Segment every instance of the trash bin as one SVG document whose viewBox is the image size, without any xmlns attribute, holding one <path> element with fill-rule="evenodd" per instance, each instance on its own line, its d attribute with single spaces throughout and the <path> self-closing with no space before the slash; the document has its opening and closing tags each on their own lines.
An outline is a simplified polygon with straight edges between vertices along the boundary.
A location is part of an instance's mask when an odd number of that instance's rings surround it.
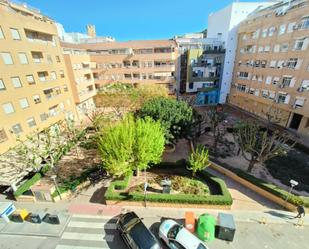
<svg viewBox="0 0 309 249">
<path fill-rule="evenodd" d="M 234 235 L 236 230 L 234 220 L 232 215 L 230 214 L 219 213 L 218 216 L 218 224 L 216 230 L 216 237 L 223 240 L 229 241 L 233 241 Z"/>
<path fill-rule="evenodd" d="M 27 218 L 27 221 L 35 224 L 40 224 L 42 221 L 42 214 L 36 213 L 30 213 Z"/>
<path fill-rule="evenodd" d="M 60 224 L 60 221 L 58 216 L 56 215 L 52 215 L 48 213 L 47 213 L 42 220 L 47 223 L 52 224 Z"/>
<path fill-rule="evenodd" d="M 185 212 L 185 228 L 191 232 L 192 233 L 194 233 L 195 229 L 195 216 L 193 212 Z"/>
<path fill-rule="evenodd" d="M 199 216 L 197 227 L 197 234 L 200 239 L 204 241 L 210 241 L 214 240 L 215 236 L 215 229 L 216 221 L 215 217 L 212 216 L 208 214 L 201 214 L 203 215 Z"/>
<path fill-rule="evenodd" d="M 171 180 L 167 179 L 165 179 L 161 181 L 161 185 L 163 189 L 162 188 L 162 193 L 165 193 L 170 194 L 171 188 Z"/>
<path fill-rule="evenodd" d="M 21 223 L 27 218 L 29 214 L 27 210 L 25 209 L 20 209 L 22 210 L 17 210 L 10 216 L 10 220 L 14 222 Z"/>
</svg>

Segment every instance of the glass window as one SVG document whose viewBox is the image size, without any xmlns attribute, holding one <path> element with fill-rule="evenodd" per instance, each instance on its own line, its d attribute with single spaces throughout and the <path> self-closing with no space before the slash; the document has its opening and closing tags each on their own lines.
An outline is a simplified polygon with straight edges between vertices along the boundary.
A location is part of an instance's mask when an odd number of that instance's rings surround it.
<svg viewBox="0 0 309 249">
<path fill-rule="evenodd" d="M 1 27 L 0 25 L 0 39 L 4 39 L 5 38 Z"/>
<path fill-rule="evenodd" d="M 21 82 L 19 77 L 11 77 L 11 79 L 12 83 L 15 88 L 21 88 L 22 86 Z"/>
<path fill-rule="evenodd" d="M 31 85 L 35 84 L 35 81 L 33 75 L 26 75 L 26 78 L 29 85 Z"/>
<path fill-rule="evenodd" d="M 12 65 L 13 63 L 13 61 L 10 53 L 4 52 L 2 52 L 1 55 L 4 62 L 4 64 L 8 65 Z"/>
<path fill-rule="evenodd" d="M 56 61 L 59 62 L 60 62 L 60 57 L 58 56 L 56 56 Z"/>
<path fill-rule="evenodd" d="M 47 61 L 50 65 L 51 64 L 53 63 L 52 58 L 50 55 L 47 55 Z"/>
<path fill-rule="evenodd" d="M 303 17 L 303 21 L 302 28 L 305 29 L 309 29 L 309 17 L 308 16 L 304 18 Z"/>
<path fill-rule="evenodd" d="M 17 29 L 11 28 L 10 29 L 12 36 L 13 40 L 20 40 L 20 38 L 21 40 L 20 35 Z"/>
<path fill-rule="evenodd" d="M 34 103 L 36 104 L 41 103 L 41 100 L 39 95 L 34 95 L 33 98 Z"/>
<path fill-rule="evenodd" d="M 281 26 L 280 24 L 278 35 L 281 35 L 285 33 L 286 28 L 286 24 L 282 24 Z"/>
<path fill-rule="evenodd" d="M 267 27 L 266 29 L 263 29 L 262 32 L 262 36 L 264 39 L 267 35 L 268 31 Z"/>
<path fill-rule="evenodd" d="M 64 75 L 64 71 L 62 70 L 60 70 L 60 77 L 62 78 L 66 77 Z"/>
<path fill-rule="evenodd" d="M 68 92 L 68 86 L 66 85 L 63 86 L 64 92 Z"/>
<path fill-rule="evenodd" d="M 276 28 L 275 27 L 271 27 L 270 26 L 268 35 L 271 37 L 274 35 Z"/>
<path fill-rule="evenodd" d="M 0 79 L 0 92 L 2 90 L 6 90 L 6 88 L 2 79 Z"/>
<path fill-rule="evenodd" d="M 12 103 L 8 102 L 10 103 L 6 103 L 2 105 L 3 109 L 6 114 L 14 113 L 15 111 L 13 106 Z"/>
<path fill-rule="evenodd" d="M 18 53 L 19 59 L 21 64 L 28 64 L 28 60 L 26 54 L 27 53 Z"/>
<path fill-rule="evenodd" d="M 19 123 L 14 125 L 13 124 L 12 129 L 13 133 L 17 135 L 19 134 L 23 131 L 21 126 Z"/>
<path fill-rule="evenodd" d="M 47 113 L 43 113 L 39 115 L 41 116 L 40 117 L 41 121 L 43 121 L 47 120 L 48 116 L 48 114 Z"/>
<path fill-rule="evenodd" d="M 55 80 L 56 78 L 57 80 L 57 76 L 55 71 L 52 71 L 51 74 L 51 79 Z"/>
<path fill-rule="evenodd" d="M 29 102 L 28 104 L 27 98 L 24 98 L 19 100 L 20 106 L 22 109 L 28 108 L 29 106 Z"/>
<path fill-rule="evenodd" d="M 28 118 L 27 121 L 29 127 L 31 128 L 36 126 L 36 123 L 34 117 L 30 117 L 32 118 Z"/>
</svg>

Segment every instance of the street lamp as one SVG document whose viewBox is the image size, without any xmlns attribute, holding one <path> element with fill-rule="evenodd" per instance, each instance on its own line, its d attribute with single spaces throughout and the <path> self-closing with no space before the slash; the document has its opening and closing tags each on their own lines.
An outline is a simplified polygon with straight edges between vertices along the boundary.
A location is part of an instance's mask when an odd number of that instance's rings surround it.
<svg viewBox="0 0 309 249">
<path fill-rule="evenodd" d="M 56 179 L 57 176 L 56 175 L 52 175 L 50 178 L 53 180 L 56 190 L 60 199 L 61 201 L 62 199 L 61 194 L 57 184 Z"/>
<path fill-rule="evenodd" d="M 298 182 L 294 180 L 290 180 L 290 184 L 291 186 L 288 194 L 285 201 L 287 201 L 294 187 L 298 185 L 299 183 Z"/>
</svg>

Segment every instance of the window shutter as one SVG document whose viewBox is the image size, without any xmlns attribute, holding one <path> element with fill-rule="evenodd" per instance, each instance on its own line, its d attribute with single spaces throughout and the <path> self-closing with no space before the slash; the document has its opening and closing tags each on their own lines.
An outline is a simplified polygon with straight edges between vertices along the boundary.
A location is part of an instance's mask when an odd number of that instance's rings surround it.
<svg viewBox="0 0 309 249">
<path fill-rule="evenodd" d="M 266 84 L 270 84 L 272 79 L 271 75 L 270 77 L 269 75 L 266 79 Z"/>
<path fill-rule="evenodd" d="M 304 41 L 302 48 L 302 50 L 306 50 L 308 46 L 309 42 L 309 38 L 306 38 Z"/>
<path fill-rule="evenodd" d="M 285 104 L 289 104 L 290 100 L 290 95 L 286 95 L 285 101 L 284 102 Z"/>
<path fill-rule="evenodd" d="M 293 77 L 290 82 L 289 87 L 291 87 L 291 88 L 295 86 L 296 79 L 294 78 L 296 77 Z"/>
<path fill-rule="evenodd" d="M 296 66 L 295 67 L 296 70 L 300 69 L 301 65 L 303 60 L 302 59 L 298 59 L 297 62 Z"/>
</svg>

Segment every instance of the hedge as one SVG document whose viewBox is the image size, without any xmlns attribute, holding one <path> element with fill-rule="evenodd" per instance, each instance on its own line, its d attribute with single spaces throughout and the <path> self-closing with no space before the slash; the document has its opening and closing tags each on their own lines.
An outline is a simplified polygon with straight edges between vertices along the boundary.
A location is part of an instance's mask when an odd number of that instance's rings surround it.
<svg viewBox="0 0 309 249">
<path fill-rule="evenodd" d="M 36 183 L 36 182 L 40 180 L 42 176 L 41 175 L 40 173 L 36 173 L 32 178 L 28 180 L 20 186 L 19 187 L 14 193 L 14 196 L 17 197 L 21 195 L 25 192 L 30 189 L 30 187 Z"/>
<path fill-rule="evenodd" d="M 288 198 L 288 202 L 294 205 L 303 205 L 307 207 L 309 207 L 309 197 L 305 197 L 299 196 L 293 194 L 289 194 L 289 192 L 278 187 L 270 183 L 268 183 L 245 172 L 239 169 L 234 169 L 230 168 L 231 172 L 232 171 L 240 177 L 267 191 L 285 200 Z"/>
<path fill-rule="evenodd" d="M 211 195 L 207 196 L 187 194 L 178 194 L 174 195 L 168 194 L 162 194 L 148 193 L 146 197 L 146 201 L 152 202 L 173 203 L 196 204 L 224 205 L 232 205 L 233 200 L 226 186 L 224 181 L 205 172 L 202 172 L 200 175 L 204 180 L 211 181 L 220 189 L 220 194 L 216 195 Z M 111 183 L 107 190 L 105 194 L 105 200 L 116 200 L 139 201 L 144 201 L 144 194 L 139 192 L 128 192 L 114 191 L 117 190 L 123 190 L 127 188 L 133 174 L 126 176 L 123 181 L 115 181 Z"/>
</svg>

